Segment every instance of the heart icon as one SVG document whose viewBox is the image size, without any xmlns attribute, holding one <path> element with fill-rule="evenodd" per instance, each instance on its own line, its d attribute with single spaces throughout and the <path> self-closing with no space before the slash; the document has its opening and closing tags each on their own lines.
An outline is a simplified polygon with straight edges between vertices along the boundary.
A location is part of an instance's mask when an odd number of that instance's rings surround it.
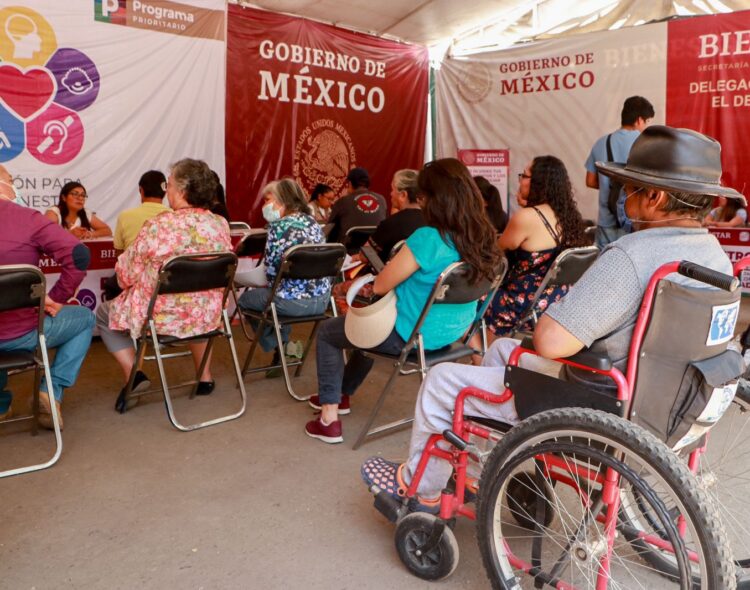
<svg viewBox="0 0 750 590">
<path fill-rule="evenodd" d="M 56 90 L 55 80 L 47 70 L 39 68 L 30 68 L 24 72 L 16 66 L 11 64 L 1 64 L 0 69 L 0 101 L 21 118 L 27 120 L 46 107 L 53 100 Z"/>
</svg>

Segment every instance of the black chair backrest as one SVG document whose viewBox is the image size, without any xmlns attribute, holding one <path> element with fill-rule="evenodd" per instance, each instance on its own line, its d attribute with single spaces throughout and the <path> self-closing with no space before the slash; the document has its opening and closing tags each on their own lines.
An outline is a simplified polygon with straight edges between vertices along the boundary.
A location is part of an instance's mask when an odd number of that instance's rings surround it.
<svg viewBox="0 0 750 590">
<path fill-rule="evenodd" d="M 543 289 L 565 285 L 571 285 L 577 282 L 593 263 L 599 255 L 600 251 L 596 246 L 589 246 L 587 247 L 570 248 L 563 251 L 559 254 L 545 277 L 546 284 L 543 283 Z"/>
<path fill-rule="evenodd" d="M 237 265 L 237 255 L 231 252 L 218 252 L 217 253 L 187 254 L 174 256 L 162 264 L 159 275 L 158 295 L 197 292 L 220 288 L 225 289 L 231 286 Z"/>
<path fill-rule="evenodd" d="M 302 244 L 291 247 L 284 254 L 276 282 L 282 279 L 318 279 L 339 276 L 346 254 L 346 249 L 342 244 L 336 243 L 329 244 Z"/>
<path fill-rule="evenodd" d="M 349 252 L 358 250 L 366 243 L 368 239 L 376 230 L 376 226 L 353 226 L 347 230 L 344 242 Z"/>
<path fill-rule="evenodd" d="M 738 352 L 726 348 L 733 334 L 739 310 L 741 295 L 739 289 L 732 292 L 717 289 L 691 288 L 664 279 L 659 282 L 654 297 L 650 317 L 638 356 L 638 364 L 635 381 L 632 386 L 631 420 L 656 434 L 670 446 L 677 444 L 688 432 L 706 402 L 706 392 L 701 390 L 702 384 L 708 384 L 708 392 L 737 377 L 743 370 L 742 358 Z"/>
<path fill-rule="evenodd" d="M 31 265 L 6 265 L 0 267 L 0 312 L 24 308 L 36 308 L 43 302 L 46 294 L 44 274 L 39 268 Z"/>
<path fill-rule="evenodd" d="M 238 257 L 248 257 L 262 255 L 264 254 L 267 240 L 267 230 L 254 230 L 242 238 L 235 248 L 235 252 Z"/>
<path fill-rule="evenodd" d="M 232 221 L 234 222 L 229 222 L 230 232 L 240 231 L 248 232 L 252 229 L 248 223 L 244 222 Z"/>
<path fill-rule="evenodd" d="M 493 286 L 497 281 L 497 275 L 491 279 L 483 278 L 476 284 L 469 283 L 468 267 L 466 263 L 458 262 L 449 266 L 442 274 L 436 287 L 434 304 L 462 304 L 477 300 L 484 296 Z M 503 269 L 507 264 L 503 258 Z M 497 272 L 504 276 L 505 272 Z"/>
</svg>

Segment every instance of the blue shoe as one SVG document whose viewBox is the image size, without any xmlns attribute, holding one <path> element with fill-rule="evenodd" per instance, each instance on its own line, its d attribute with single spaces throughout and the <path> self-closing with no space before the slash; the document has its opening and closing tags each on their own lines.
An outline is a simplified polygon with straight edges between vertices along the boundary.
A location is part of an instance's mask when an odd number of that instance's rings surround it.
<svg viewBox="0 0 750 590">
<path fill-rule="evenodd" d="M 406 497 L 408 487 L 403 480 L 402 473 L 404 465 L 386 460 L 381 457 L 370 457 L 361 466 L 361 477 L 371 491 L 375 492 L 373 486 L 400 502 Z M 409 499 L 409 511 L 426 512 L 432 514 L 438 514 L 440 510 L 440 498 L 433 500 L 426 500 L 418 497 Z"/>
</svg>

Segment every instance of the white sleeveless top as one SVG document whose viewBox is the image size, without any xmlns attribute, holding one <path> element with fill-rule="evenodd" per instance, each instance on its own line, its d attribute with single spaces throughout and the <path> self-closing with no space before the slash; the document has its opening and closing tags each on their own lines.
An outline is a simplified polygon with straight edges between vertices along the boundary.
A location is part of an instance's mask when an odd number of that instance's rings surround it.
<svg viewBox="0 0 750 590">
<path fill-rule="evenodd" d="M 47 210 L 54 213 L 57 219 L 57 223 L 62 226 L 62 219 L 59 207 L 54 206 Z M 77 217 L 75 223 L 68 229 L 72 229 L 76 227 L 81 227 L 81 221 L 80 217 Z M 85 209 L 84 210 L 89 221 L 90 221 L 92 217 L 90 213 Z"/>
</svg>

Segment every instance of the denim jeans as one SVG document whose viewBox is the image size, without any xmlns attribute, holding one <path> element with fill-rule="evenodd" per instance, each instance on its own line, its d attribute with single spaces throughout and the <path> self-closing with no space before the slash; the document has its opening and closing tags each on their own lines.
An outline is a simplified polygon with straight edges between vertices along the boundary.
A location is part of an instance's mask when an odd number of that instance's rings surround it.
<svg viewBox="0 0 750 590">
<path fill-rule="evenodd" d="M 44 331 L 48 350 L 57 349 L 51 368 L 52 387 L 56 401 L 62 401 L 64 388 L 72 386 L 77 378 L 83 361 L 89 348 L 95 322 L 94 314 L 84 306 L 64 306 L 55 317 L 46 316 L 44 322 Z M 38 331 L 35 329 L 13 340 L 0 341 L 0 351 L 32 351 L 36 348 L 38 340 Z M 0 395 L 7 399 L 9 405 L 11 394 L 5 388 L 7 381 L 7 371 L 0 371 Z M 44 377 L 39 388 L 46 392 L 50 391 Z"/>
<path fill-rule="evenodd" d="M 353 395 L 366 377 L 374 363 L 374 359 L 366 357 L 360 350 L 356 349 L 347 339 L 344 328 L 345 316 L 328 319 L 321 323 L 317 337 L 316 353 L 318 384 L 318 393 L 322 404 L 340 404 L 342 393 L 346 395 Z M 371 350 L 392 354 L 399 354 L 405 346 L 405 342 L 394 329 L 384 342 Z M 345 366 L 342 354 L 343 349 L 354 349 Z"/>
<path fill-rule="evenodd" d="M 274 300 L 278 316 L 284 316 L 300 317 L 311 315 L 318 315 L 324 313 L 330 302 L 330 297 L 328 293 L 319 297 L 306 299 L 282 299 L 277 296 Z M 259 287 L 244 292 L 239 299 L 239 305 L 241 309 L 252 311 L 262 311 L 265 307 L 271 292 L 271 288 Z M 266 353 L 277 347 L 277 343 L 274 329 L 272 325 L 267 325 L 260 338 L 259 343 Z M 281 326 L 282 343 L 286 343 L 289 338 L 291 326 Z M 258 322 L 250 319 L 250 323 L 254 330 L 258 327 Z"/>
</svg>

